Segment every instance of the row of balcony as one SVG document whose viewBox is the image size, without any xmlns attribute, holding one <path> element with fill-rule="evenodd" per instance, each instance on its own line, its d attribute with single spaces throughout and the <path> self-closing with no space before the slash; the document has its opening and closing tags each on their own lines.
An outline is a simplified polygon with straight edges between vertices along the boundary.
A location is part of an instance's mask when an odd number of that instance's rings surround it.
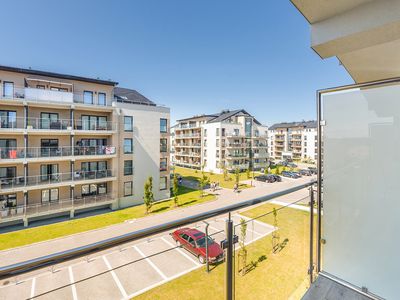
<svg viewBox="0 0 400 300">
<path fill-rule="evenodd" d="M 75 92 L 66 91 L 58 90 L 53 90 L 29 87 L 23 87 L 14 85 L 6 90 L 3 90 L 0 96 L 1 99 L 10 100 L 20 99 L 35 102 L 49 102 L 53 103 L 55 102 L 63 104 L 71 104 L 75 103 L 87 105 L 106 106 L 112 106 L 113 99 L 110 96 L 103 93 L 99 93 L 96 98 L 93 93 Z"/>
<path fill-rule="evenodd" d="M 191 133 L 189 134 L 179 134 L 175 135 L 175 138 L 181 139 L 182 138 L 199 138 L 201 137 L 200 133 Z"/>
<path fill-rule="evenodd" d="M 79 120 L 65 119 L 54 119 L 34 118 L 30 117 L 26 118 L 20 117 L 13 118 L 9 117 L 0 116 L 0 133 L 2 129 L 3 130 L 24 129 L 31 130 L 36 130 L 49 131 L 47 130 L 64 131 L 62 130 L 69 131 L 73 130 L 80 131 L 117 131 L 117 122 L 105 121 L 101 121 L 101 119 L 95 122 L 93 121 L 78 119 Z"/>
<path fill-rule="evenodd" d="M 80 197 L 75 197 L 72 199 L 67 199 L 55 201 L 38 203 L 37 204 L 21 205 L 12 207 L 8 207 L 0 208 L 0 222 L 4 222 L 13 219 L 25 217 L 31 217 L 40 215 L 44 215 L 53 213 L 57 213 L 63 211 L 75 209 L 81 209 L 111 202 L 115 200 L 115 195 L 109 194 L 101 194 L 99 195 L 95 195 Z"/>
<path fill-rule="evenodd" d="M 1 192 L 18 189 L 18 190 L 22 190 L 25 188 L 33 189 L 30 187 L 36 187 L 40 188 L 40 186 L 57 185 L 61 183 L 68 185 L 77 182 L 91 180 L 105 180 L 110 179 L 115 177 L 114 171 L 110 170 L 103 170 L 93 171 L 77 170 L 77 171 L 65 173 L 57 173 L 41 175 L 24 176 L 20 176 L 0 179 L 0 190 Z"/>
<path fill-rule="evenodd" d="M 200 153 L 192 152 L 176 152 L 175 155 L 180 156 L 187 156 L 196 157 L 200 157 Z"/>
<path fill-rule="evenodd" d="M 199 143 L 185 144 L 179 143 L 174 146 L 176 147 L 193 147 L 191 148 L 197 147 L 201 147 L 201 144 Z"/>
<path fill-rule="evenodd" d="M 10 160 L 15 163 L 15 159 L 21 159 L 29 161 L 30 159 L 43 158 L 64 158 L 68 159 L 72 158 L 76 156 L 105 156 L 110 157 L 116 155 L 116 146 L 66 146 L 62 147 L 30 147 L 0 148 L 0 162 L 4 162 Z"/>
</svg>

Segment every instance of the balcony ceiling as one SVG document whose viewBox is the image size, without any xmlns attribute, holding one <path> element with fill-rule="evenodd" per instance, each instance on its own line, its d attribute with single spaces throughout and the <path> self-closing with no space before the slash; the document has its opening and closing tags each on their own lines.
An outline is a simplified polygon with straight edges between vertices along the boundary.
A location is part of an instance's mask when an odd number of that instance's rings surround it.
<svg viewBox="0 0 400 300">
<path fill-rule="evenodd" d="M 311 24 L 327 19 L 331 17 L 352 9 L 362 4 L 373 1 L 374 0 L 291 0 L 291 1 L 307 20 Z"/>
<path fill-rule="evenodd" d="M 357 83 L 390 78 L 400 76 L 400 1 L 395 0 L 290 0 L 311 24 L 311 46 L 315 52 L 319 54 L 321 58 L 336 56 L 348 72 Z"/>
</svg>

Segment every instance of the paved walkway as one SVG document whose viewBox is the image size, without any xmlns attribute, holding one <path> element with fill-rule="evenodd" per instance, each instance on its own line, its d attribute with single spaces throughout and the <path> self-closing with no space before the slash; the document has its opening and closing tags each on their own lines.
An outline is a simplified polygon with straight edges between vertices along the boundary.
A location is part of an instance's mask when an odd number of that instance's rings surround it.
<svg viewBox="0 0 400 300">
<path fill-rule="evenodd" d="M 0 252 L 0 266 L 5 266 L 58 252 L 63 251 L 127 233 L 157 225 L 177 219 L 219 208 L 238 202 L 247 200 L 265 195 L 292 187 L 310 181 L 311 177 L 305 177 L 296 180 L 292 179 L 285 179 L 279 183 L 268 184 L 268 183 L 255 182 L 255 187 L 242 190 L 240 193 L 235 193 L 229 189 L 221 189 L 215 192 L 218 196 L 217 200 L 170 211 L 163 213 L 125 222 L 99 229 L 72 235 L 17 248 L 6 250 Z M 308 191 L 304 188 L 303 190 L 284 196 L 280 197 L 274 200 L 289 203 L 308 196 Z"/>
</svg>

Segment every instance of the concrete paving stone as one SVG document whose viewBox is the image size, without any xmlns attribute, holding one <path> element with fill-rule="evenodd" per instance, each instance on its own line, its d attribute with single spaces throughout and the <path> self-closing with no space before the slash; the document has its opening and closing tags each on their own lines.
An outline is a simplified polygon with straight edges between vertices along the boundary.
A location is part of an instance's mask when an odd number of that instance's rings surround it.
<svg viewBox="0 0 400 300">
<path fill-rule="evenodd" d="M 72 293 L 72 289 L 69 287 L 67 287 L 62 289 L 40 296 L 34 299 L 42 300 L 46 300 L 65 299 L 73 299 Z"/>
<path fill-rule="evenodd" d="M 77 293 L 77 297 L 79 300 L 108 299 L 121 299 L 123 296 L 112 276 L 111 273 L 106 273 L 101 275 L 100 275 L 84 281 L 75 284 L 76 289 Z"/>
<path fill-rule="evenodd" d="M 175 250 L 171 250 L 160 254 L 156 255 L 149 258 L 155 265 L 160 271 L 168 277 L 171 277 L 183 272 L 197 265 L 179 252 Z M 171 249 L 171 246 L 159 238 L 148 243 L 142 244 L 135 246 L 147 256 L 166 250 Z M 168 240 L 173 243 L 172 238 L 168 237 L 164 237 Z"/>
<path fill-rule="evenodd" d="M 67 269 L 55 269 L 53 272 L 49 271 L 36 277 L 35 291 L 33 295 L 39 295 L 43 293 L 49 292 L 56 289 L 70 284 L 69 274 Z M 71 296 L 71 289 L 70 287 L 61 291 L 57 292 L 62 294 L 69 293 Z M 51 293 L 54 294 L 54 292 Z"/>
<path fill-rule="evenodd" d="M 0 300 L 14 300 L 25 299 L 30 297 L 32 284 L 32 280 L 27 280 L 25 281 L 20 282 L 16 285 L 14 282 L 10 282 L 8 285 L 0 287 Z"/>
<path fill-rule="evenodd" d="M 71 267 L 72 269 L 75 282 L 85 279 L 108 270 L 108 269 L 102 258 L 103 257 L 97 257 L 89 260 L 89 262 L 82 262 L 78 264 Z"/>
</svg>

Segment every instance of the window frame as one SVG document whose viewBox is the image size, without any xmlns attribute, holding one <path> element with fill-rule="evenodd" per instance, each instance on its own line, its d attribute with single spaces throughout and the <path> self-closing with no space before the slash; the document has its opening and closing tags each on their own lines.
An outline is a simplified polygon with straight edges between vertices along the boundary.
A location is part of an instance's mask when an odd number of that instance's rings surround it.
<svg viewBox="0 0 400 300">
<path fill-rule="evenodd" d="M 89 104 L 93 105 L 94 99 L 94 95 L 93 91 L 89 91 L 85 90 L 83 93 L 83 104 Z M 85 95 L 87 94 L 91 94 L 91 103 L 88 103 L 85 101 L 86 99 Z"/>
<path fill-rule="evenodd" d="M 133 132 L 133 116 L 124 116 L 124 132 Z M 126 129 L 126 124 L 127 126 L 126 120 L 129 119 L 130 119 L 130 129 Z"/>
<path fill-rule="evenodd" d="M 124 142 L 123 147 L 124 154 L 133 154 L 133 139 L 131 138 L 124 138 Z M 130 149 L 127 153 L 126 148 L 127 146 L 125 144 L 126 141 L 130 141 Z"/>
<path fill-rule="evenodd" d="M 106 106 L 107 101 L 106 98 L 106 93 L 104 92 L 99 92 L 98 95 L 98 105 L 105 106 Z M 100 103 L 100 95 L 104 95 L 104 104 L 102 103 Z"/>
<path fill-rule="evenodd" d="M 124 182 L 124 197 L 128 196 L 132 196 L 133 194 L 133 182 L 131 181 L 126 181 L 128 182 Z M 130 186 L 130 193 L 127 194 L 126 191 L 126 185 L 129 184 Z"/>
<path fill-rule="evenodd" d="M 124 160 L 124 165 L 123 172 L 124 176 L 129 176 L 133 175 L 133 160 Z M 131 166 L 129 167 L 126 166 L 126 162 L 127 163 L 130 162 Z M 127 172 L 126 170 L 129 169 L 130 167 L 130 171 Z"/>
<path fill-rule="evenodd" d="M 13 98 L 15 93 L 15 87 L 14 82 L 8 81 L 3 81 L 3 97 L 8 97 Z M 11 95 L 6 95 L 5 92 L 6 89 L 5 88 L 7 84 L 11 84 L 12 86 L 12 91 Z"/>
<path fill-rule="evenodd" d="M 160 153 L 164 153 L 168 152 L 168 139 L 166 138 L 160 138 Z M 161 141 L 165 141 L 165 145 L 161 142 Z"/>
<path fill-rule="evenodd" d="M 160 158 L 160 164 L 159 168 L 160 172 L 164 172 L 168 170 L 168 160 L 165 156 L 164 158 Z M 162 168 L 162 165 L 165 161 L 165 168 Z"/>
<path fill-rule="evenodd" d="M 161 191 L 163 190 L 167 190 L 167 184 L 168 186 L 167 176 L 160 176 L 159 186 L 159 190 Z M 161 188 L 161 184 L 164 180 L 165 184 L 165 188 Z"/>
<path fill-rule="evenodd" d="M 58 202 L 60 200 L 59 197 L 59 188 L 51 188 L 49 189 L 42 189 L 41 192 L 41 203 L 51 203 Z M 43 193 L 44 191 L 48 191 L 48 197 L 49 197 L 47 201 L 43 202 Z M 53 191 L 57 191 L 57 199 L 52 199 L 52 193 Z"/>
<path fill-rule="evenodd" d="M 162 118 L 160 118 L 160 133 L 168 133 L 168 119 Z M 162 122 L 165 121 L 165 130 L 166 131 L 162 130 Z"/>
</svg>

